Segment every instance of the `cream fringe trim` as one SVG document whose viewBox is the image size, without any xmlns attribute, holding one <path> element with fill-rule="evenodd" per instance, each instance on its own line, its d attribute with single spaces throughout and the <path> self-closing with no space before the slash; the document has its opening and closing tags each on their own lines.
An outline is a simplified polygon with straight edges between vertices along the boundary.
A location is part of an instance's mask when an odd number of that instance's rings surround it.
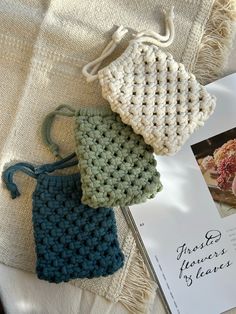
<svg viewBox="0 0 236 314">
<path fill-rule="evenodd" d="M 151 280 L 150 276 L 143 259 L 140 253 L 136 247 L 136 251 L 133 256 L 133 257 L 122 291 L 119 301 L 127 308 L 130 313 L 140 314 L 143 313 L 150 313 L 152 309 L 155 296 L 156 292 L 157 284 L 152 280 Z"/>
<path fill-rule="evenodd" d="M 206 25 L 205 29 L 200 45 L 193 72 L 202 84 L 206 84 L 213 81 L 221 76 L 226 65 L 232 44 L 234 32 L 234 23 L 236 20 L 236 0 L 215 0 L 210 17 Z"/>
</svg>

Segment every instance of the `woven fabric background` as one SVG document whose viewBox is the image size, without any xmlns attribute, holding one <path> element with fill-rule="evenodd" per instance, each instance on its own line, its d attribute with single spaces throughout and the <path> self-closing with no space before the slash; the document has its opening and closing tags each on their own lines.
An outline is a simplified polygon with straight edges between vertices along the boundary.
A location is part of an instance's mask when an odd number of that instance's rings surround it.
<svg viewBox="0 0 236 314">
<path fill-rule="evenodd" d="M 103 105 L 107 103 L 102 97 L 98 83 L 87 84 L 81 73 L 82 66 L 100 53 L 110 39 L 116 25 L 122 24 L 135 31 L 146 29 L 158 30 L 162 32 L 164 28 L 161 7 L 168 9 L 171 5 L 175 4 L 175 19 L 176 35 L 174 43 L 169 49 L 177 61 L 183 62 L 187 69 L 194 69 L 201 39 L 214 2 L 213 0 L 183 0 L 179 1 L 169 0 L 138 0 L 134 1 L 124 0 L 120 1 L 108 0 L 79 1 L 75 0 L 56 1 L 32 0 L 34 1 L 20 0 L 11 1 L 2 0 L 0 4 L 0 104 L 1 108 L 0 119 L 0 171 L 7 165 L 16 161 L 26 160 L 33 163 L 40 163 L 52 161 L 52 157 L 48 150 L 42 144 L 40 136 L 40 125 L 44 116 L 55 108 L 59 103 L 68 103 L 74 107 Z M 10 266 L 29 271 L 34 271 L 35 259 L 31 217 L 31 195 L 34 188 L 34 181 L 21 174 L 15 176 L 23 195 L 18 200 L 12 201 L 0 181 L 0 262 Z M 127 279 L 131 269 L 130 267 L 138 254 L 132 234 L 126 223 L 120 210 L 116 210 L 120 242 L 126 257 L 125 267 L 114 275 L 107 278 L 91 280 L 75 280 L 74 284 L 88 290 L 105 297 L 114 302 L 119 300 L 125 304 L 127 286 L 130 287 Z M 65 118 L 57 119 L 53 132 L 65 154 L 73 150 L 74 145 L 72 132 L 73 124 Z M 149 303 L 153 298 L 155 289 L 141 301 Z M 113 57 L 120 53 L 127 43 L 129 35 Z"/>
</svg>

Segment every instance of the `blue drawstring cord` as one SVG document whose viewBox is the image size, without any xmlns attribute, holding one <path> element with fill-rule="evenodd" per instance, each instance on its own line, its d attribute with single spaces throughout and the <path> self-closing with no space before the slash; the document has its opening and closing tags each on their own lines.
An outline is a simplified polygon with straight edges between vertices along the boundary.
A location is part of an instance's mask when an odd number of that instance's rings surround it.
<svg viewBox="0 0 236 314">
<path fill-rule="evenodd" d="M 78 164 L 78 160 L 77 158 L 73 161 L 69 161 L 76 157 L 76 153 L 72 153 L 72 154 L 63 159 L 53 163 L 39 166 L 33 166 L 32 164 L 23 162 L 17 163 L 16 164 L 9 167 L 5 170 L 3 171 L 2 176 L 3 181 L 5 184 L 8 190 L 10 191 L 12 199 L 14 199 L 20 196 L 21 195 L 16 185 L 13 180 L 14 173 L 17 171 L 21 171 L 26 174 L 36 179 L 40 174 L 52 172 L 56 170 L 74 166 Z"/>
<path fill-rule="evenodd" d="M 13 177 L 15 172 L 20 170 L 30 176 L 36 178 L 36 176 L 34 172 L 34 166 L 28 163 L 18 163 L 12 166 L 11 166 L 4 171 L 3 170 L 2 178 L 8 190 L 10 191 L 12 199 L 14 199 L 19 196 L 20 196 L 20 193 L 16 185 L 13 181 Z"/>
</svg>

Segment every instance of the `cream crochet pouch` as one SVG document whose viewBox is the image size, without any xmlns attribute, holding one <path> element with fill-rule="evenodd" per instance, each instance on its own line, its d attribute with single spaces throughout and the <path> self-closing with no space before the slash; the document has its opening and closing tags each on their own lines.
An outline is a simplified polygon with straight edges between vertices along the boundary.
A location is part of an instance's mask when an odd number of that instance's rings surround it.
<svg viewBox="0 0 236 314">
<path fill-rule="evenodd" d="M 104 50 L 101 56 L 83 67 L 83 73 L 88 82 L 99 79 L 102 89 L 103 96 L 110 104 L 112 110 L 120 115 L 122 122 L 131 126 L 135 133 L 142 135 L 146 143 L 152 146 L 156 154 L 161 155 L 172 155 L 179 151 L 182 146 L 192 133 L 207 120 L 212 113 L 215 107 L 215 97 L 209 94 L 204 87 L 196 79 L 194 75 L 186 70 L 183 64 L 176 62 L 171 54 L 160 49 L 159 47 L 166 47 L 171 44 L 174 38 L 173 9 L 165 16 L 166 26 L 166 35 L 160 35 L 152 31 L 144 31 L 135 35 L 134 39 L 131 40 L 127 48 L 120 57 L 101 70 L 98 70 L 103 60 L 113 52 L 117 45 L 127 32 L 122 26 L 114 33 L 112 40 Z"/>
</svg>

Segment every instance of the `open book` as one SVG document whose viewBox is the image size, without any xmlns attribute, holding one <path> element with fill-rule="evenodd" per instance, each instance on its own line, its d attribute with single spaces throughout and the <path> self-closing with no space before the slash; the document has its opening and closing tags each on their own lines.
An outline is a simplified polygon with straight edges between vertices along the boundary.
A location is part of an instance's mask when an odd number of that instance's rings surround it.
<svg viewBox="0 0 236 314">
<path fill-rule="evenodd" d="M 208 85 L 207 89 L 218 98 L 215 112 L 206 123 L 204 127 L 199 129 L 190 139 L 179 153 L 172 157 L 157 157 L 157 167 L 161 174 L 161 178 L 164 188 L 154 199 L 143 204 L 132 206 L 128 209 L 124 209 L 127 218 L 132 224 L 138 240 L 143 244 L 146 259 L 152 267 L 153 275 L 157 280 L 166 301 L 167 307 L 171 313 L 190 314 L 218 314 L 236 306 L 236 160 L 236 73 Z"/>
</svg>

